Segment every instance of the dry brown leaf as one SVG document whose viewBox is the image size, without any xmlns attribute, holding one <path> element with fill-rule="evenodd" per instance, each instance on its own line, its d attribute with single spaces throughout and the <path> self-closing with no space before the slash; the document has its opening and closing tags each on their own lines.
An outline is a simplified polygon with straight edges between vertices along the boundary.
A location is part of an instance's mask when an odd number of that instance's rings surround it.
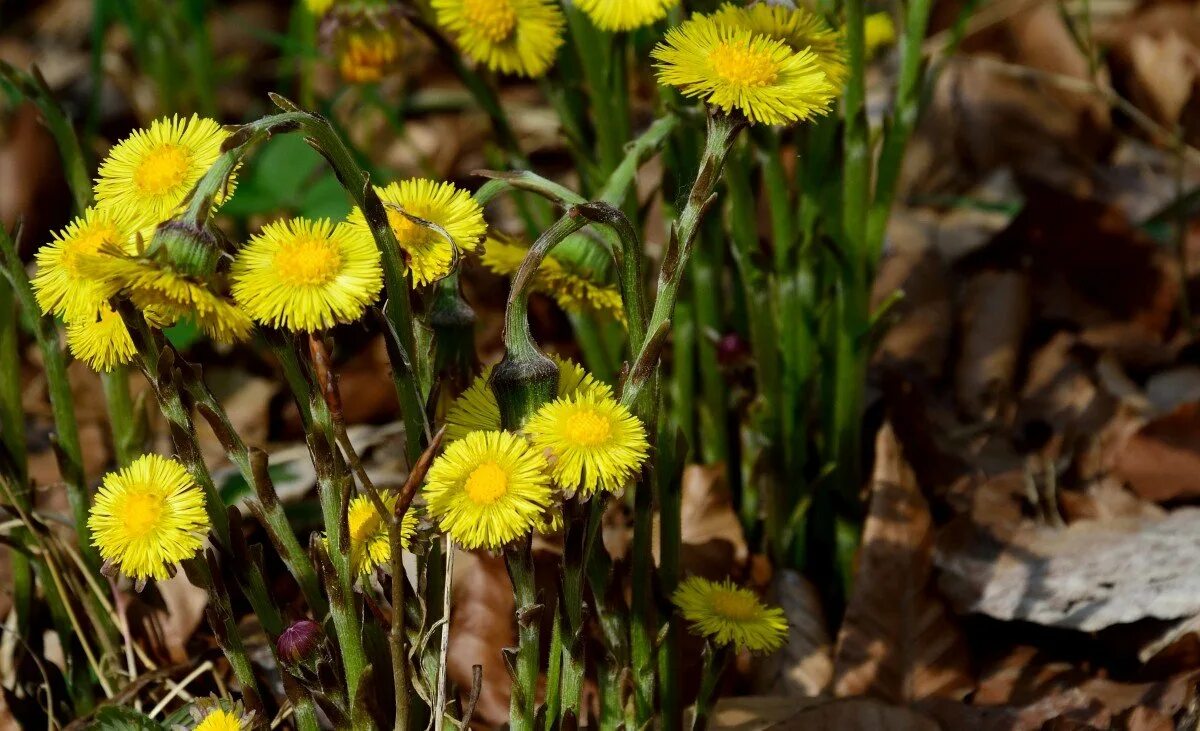
<svg viewBox="0 0 1200 731">
<path fill-rule="evenodd" d="M 858 574 L 836 645 L 834 693 L 839 696 L 870 694 L 892 702 L 903 703 L 931 696 L 961 697 L 973 687 L 963 636 L 938 596 L 933 593 L 931 583 L 932 524 L 928 506 L 889 423 L 877 435 L 869 512 L 863 532 Z"/>
<path fill-rule="evenodd" d="M 889 328 L 879 347 L 879 357 L 898 362 L 913 362 L 935 377 L 941 373 L 946 361 L 953 318 L 947 267 L 936 251 L 929 247 L 916 251 L 899 251 L 885 259 L 874 284 L 873 309 L 885 298 L 897 292 L 903 293 L 903 298 L 896 306 L 894 313 L 896 320 Z"/>
<path fill-rule="evenodd" d="M 811 582 L 796 571 L 782 570 L 775 575 L 774 600 L 783 610 L 787 619 L 789 632 L 786 646 L 769 656 L 759 666 L 755 686 L 767 693 L 792 697 L 821 695 L 827 690 L 833 679 L 832 642 L 827 628 L 819 595 Z"/>
<path fill-rule="evenodd" d="M 744 565 L 749 557 L 749 549 L 739 520 L 733 506 L 732 497 L 727 482 L 724 465 L 703 465 L 693 464 L 685 467 L 682 478 L 681 535 L 682 541 L 681 562 L 686 573 L 692 573 L 714 579 L 730 575 L 734 568 Z M 652 541 L 655 563 L 659 561 L 658 518 L 654 522 L 654 537 Z"/>
<path fill-rule="evenodd" d="M 152 613 L 145 619 L 153 628 L 153 635 L 158 637 L 171 662 L 176 663 L 186 661 L 190 656 L 187 645 L 192 635 L 201 624 L 208 599 L 207 591 L 193 586 L 182 572 L 166 580 L 155 582 L 155 587 L 162 599 L 165 611 Z"/>
<path fill-rule="evenodd" d="M 1127 482 L 1138 495 L 1148 500 L 1159 502 L 1200 496 L 1200 401 L 1182 405 L 1171 412 L 1148 422 L 1128 440 L 1116 456 L 1113 468 L 1116 475 Z"/>
<path fill-rule="evenodd" d="M 1009 399 L 1021 348 L 1030 317 L 1030 282 L 1024 274 L 1013 271 L 984 271 L 972 278 L 966 286 L 961 307 L 962 346 L 956 369 L 955 391 L 959 407 L 970 416 L 988 419 L 997 417 Z"/>
<path fill-rule="evenodd" d="M 813 705 L 806 708 L 773 728 L 777 731 L 809 731 L 813 729 L 836 729 L 840 731 L 877 731 L 884 729 L 891 731 L 939 731 L 939 725 L 931 719 L 907 708 L 890 705 L 871 698 L 846 698 Z"/>
<path fill-rule="evenodd" d="M 473 664 L 483 667 L 483 683 L 474 715 L 480 722 L 496 726 L 508 720 L 510 680 L 501 653 L 502 648 L 516 646 L 513 622 L 514 602 L 511 585 L 502 559 L 487 553 L 459 550 L 455 557 L 453 584 L 453 599 L 447 672 L 449 680 L 460 688 L 471 688 Z"/>
</svg>

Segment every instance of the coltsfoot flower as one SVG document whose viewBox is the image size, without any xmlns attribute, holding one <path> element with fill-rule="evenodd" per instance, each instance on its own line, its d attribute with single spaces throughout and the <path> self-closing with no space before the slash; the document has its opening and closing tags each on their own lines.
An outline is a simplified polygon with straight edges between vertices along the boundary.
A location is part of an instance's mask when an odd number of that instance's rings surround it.
<svg viewBox="0 0 1200 731">
<path fill-rule="evenodd" d="M 168 219 L 178 212 L 186 196 L 221 154 L 221 147 L 228 134 L 216 121 L 194 115 L 188 119 L 177 116 L 156 120 L 146 129 L 138 129 L 111 150 L 101 166 L 95 188 L 98 206 L 132 222 L 138 228 L 155 225 Z M 231 176 L 229 187 L 218 199 L 218 203 L 230 195 L 234 183 Z"/>
<path fill-rule="evenodd" d="M 557 3 L 549 0 L 432 0 L 432 6 L 436 13 L 438 23 L 452 34 L 464 53 L 496 71 L 530 77 L 542 76 L 550 68 L 562 43 L 565 20 Z"/>
<path fill-rule="evenodd" d="M 36 255 L 37 273 L 31 282 L 39 306 L 44 313 L 60 316 L 67 322 L 94 319 L 107 301 L 102 285 L 83 271 L 80 264 L 86 257 L 98 255 L 103 250 L 133 251 L 132 227 L 112 211 L 90 208 L 54 236 L 53 241 L 41 247 Z"/>
<path fill-rule="evenodd" d="M 576 5 L 585 12 L 598 28 L 608 31 L 627 31 L 653 23 L 664 18 L 668 10 L 677 5 L 679 0 L 577 0 Z"/>
<path fill-rule="evenodd" d="M 338 35 L 336 45 L 339 72 L 346 83 L 359 84 L 372 83 L 381 80 L 387 71 L 395 65 L 400 55 L 400 47 L 397 41 L 397 36 L 388 28 L 375 26 L 369 21 L 342 29 Z"/>
<path fill-rule="evenodd" d="M 892 45 L 896 42 L 896 29 L 891 16 L 886 11 L 868 15 L 865 19 L 864 39 L 866 57 L 871 58 L 883 48 Z"/>
<path fill-rule="evenodd" d="M 530 284 L 531 290 L 549 296 L 565 311 L 598 315 L 624 322 L 624 309 L 620 293 L 615 286 L 598 282 L 586 273 L 561 260 L 551 252 L 534 273 Z M 496 274 L 513 275 L 518 271 L 528 251 L 526 247 L 499 236 L 490 236 L 481 257 L 484 264 Z"/>
<path fill-rule="evenodd" d="M 833 86 L 840 91 L 848 75 L 847 55 L 842 34 L 832 29 L 821 17 L 804 7 L 793 7 L 759 2 L 749 6 L 724 5 L 712 16 L 718 24 L 746 29 L 756 34 L 783 42 L 796 52 L 811 51 L 815 56 L 817 65 L 826 75 Z"/>
<path fill-rule="evenodd" d="M 367 496 L 359 496 L 352 499 L 348 508 L 348 522 L 350 537 L 350 552 L 351 570 L 354 575 L 363 576 L 370 574 L 376 567 L 388 568 L 391 559 L 390 526 L 380 515 L 373 501 Z M 415 511 L 411 508 L 403 516 L 400 526 L 402 546 L 407 549 L 416 531 L 417 519 Z M 384 493 L 381 500 L 389 511 L 395 508 L 397 497 L 396 493 Z"/>
<path fill-rule="evenodd" d="M 254 719 L 254 711 L 247 712 L 240 702 L 232 702 L 213 697 L 197 700 L 189 710 L 194 722 L 191 731 L 247 731 L 253 727 Z M 175 726 L 178 731 L 185 731 L 183 726 Z"/>
<path fill-rule="evenodd" d="M 176 461 L 150 453 L 136 459 L 125 468 L 106 475 L 91 508 L 88 523 L 93 535 L 93 540 L 106 564 L 140 582 L 150 579 L 166 579 L 179 562 L 192 556 L 201 549 L 209 526 L 209 519 L 205 509 L 205 496 L 187 471 Z"/>
<path fill-rule="evenodd" d="M 765 606 L 752 591 L 737 586 L 727 579 L 719 583 L 693 576 L 682 581 L 671 598 L 685 619 L 691 623 L 693 632 L 707 637 L 718 646 L 732 645 L 738 649 L 746 649 L 760 653 L 774 651 L 783 645 L 786 639 L 788 627 L 783 611 L 778 608 Z"/>
<path fill-rule="evenodd" d="M 239 251 L 231 270 L 232 296 L 256 322 L 298 331 L 317 331 L 359 319 L 365 308 L 375 300 L 382 285 L 379 251 L 371 237 L 364 237 L 343 224 L 334 224 L 327 220 L 292 219 L 268 224 Z"/>
<path fill-rule="evenodd" d="M 486 230 L 482 209 L 469 193 L 450 183 L 414 178 L 375 189 L 385 206 L 388 218 L 416 284 L 428 284 L 449 274 L 458 251 L 473 249 L 483 237 Z M 363 211 L 356 207 L 347 219 L 347 224 L 362 237 L 373 242 Z M 439 225 L 453 240 L 453 245 L 439 232 L 410 220 L 397 207 L 411 215 Z"/>
<path fill-rule="evenodd" d="M 525 431 L 534 446 L 553 455 L 553 474 L 555 482 L 564 489 L 591 495 L 602 489 L 612 491 L 620 489 L 636 472 L 647 457 L 649 447 L 643 424 L 608 393 L 590 391 L 555 400 L 539 409 L 525 425 Z"/>
<path fill-rule="evenodd" d="M 468 549 L 479 548 L 498 549 L 544 524 L 543 519 L 551 501 L 548 466 L 544 457 L 523 439 L 507 431 L 473 432 L 449 445 L 430 467 L 423 490 L 427 513 L 451 539 Z"/>
<path fill-rule="evenodd" d="M 133 362 L 136 355 L 136 349 L 130 333 L 120 315 L 105 303 L 93 319 L 79 319 L 66 321 L 66 342 L 73 356 L 84 362 L 93 370 L 99 372 L 108 372 L 119 366 Z"/>
<path fill-rule="evenodd" d="M 676 87 L 687 97 L 696 97 L 726 112 L 739 111 L 751 122 L 774 125 L 791 123 L 826 113 L 838 91 L 823 70 L 816 54 L 810 50 L 795 51 L 786 43 L 735 25 L 722 24 L 713 17 L 700 15 L 672 28 L 652 52 L 659 82 Z"/>
</svg>

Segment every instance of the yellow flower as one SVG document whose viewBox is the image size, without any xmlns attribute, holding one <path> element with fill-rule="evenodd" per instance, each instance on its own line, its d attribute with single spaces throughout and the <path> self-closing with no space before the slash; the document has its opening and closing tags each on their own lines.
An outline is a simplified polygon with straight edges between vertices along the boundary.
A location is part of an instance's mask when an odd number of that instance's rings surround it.
<svg viewBox="0 0 1200 731">
<path fill-rule="evenodd" d="M 891 16 L 885 11 L 868 15 L 865 19 L 865 51 L 868 58 L 872 57 L 882 48 L 894 44 L 896 40 L 896 30 Z"/>
<path fill-rule="evenodd" d="M 585 12 L 598 28 L 608 31 L 627 31 L 653 23 L 665 17 L 668 10 L 678 4 L 678 0 L 577 0 L 576 5 Z"/>
<path fill-rule="evenodd" d="M 209 713 L 194 727 L 192 731 L 241 731 L 244 727 L 242 718 L 227 710 L 218 709 Z"/>
<path fill-rule="evenodd" d="M 192 726 L 192 731 L 246 731 L 252 727 L 254 711 L 246 712 L 240 702 L 231 703 L 213 697 L 196 701 L 189 710 L 197 725 Z"/>
<path fill-rule="evenodd" d="M 792 8 L 760 2 L 747 7 L 736 6 L 731 4 L 724 5 L 713 15 L 713 19 L 720 25 L 744 28 L 756 34 L 783 42 L 796 52 L 808 50 L 815 54 L 817 66 L 827 75 L 831 84 L 837 89 L 841 89 L 848 75 L 848 66 L 842 34 L 830 28 L 821 17 L 804 7 Z"/>
<path fill-rule="evenodd" d="M 488 382 L 493 367 L 489 365 L 454 402 L 446 414 L 446 428 L 445 441 L 451 442 L 462 438 L 474 431 L 496 431 L 501 429 L 501 417 L 497 400 Z M 557 395 L 560 399 L 580 392 L 594 392 L 611 396 L 611 387 L 599 381 L 573 361 L 552 356 L 559 369 Z"/>
<path fill-rule="evenodd" d="M 81 271 L 80 263 L 86 257 L 98 254 L 101 249 L 116 249 L 132 252 L 131 227 L 111 212 L 90 208 L 80 217 L 75 219 L 63 230 L 55 234 L 52 242 L 41 247 L 36 255 L 37 273 L 32 282 L 38 304 L 44 313 L 61 316 L 66 321 L 94 319 L 106 302 L 105 292 L 101 285 Z"/>
<path fill-rule="evenodd" d="M 479 548 L 496 549 L 528 533 L 541 523 L 551 499 L 547 464 L 544 457 L 521 438 L 508 432 L 492 431 L 472 433 L 448 446 L 430 467 L 423 490 L 428 514 L 451 539 L 468 549 Z"/>
<path fill-rule="evenodd" d="M 556 2 L 548 0 L 431 0 L 439 24 L 451 32 L 464 52 L 493 70 L 530 77 L 540 77 L 549 69 L 563 40 L 564 17 Z"/>
<path fill-rule="evenodd" d="M 138 581 L 168 578 L 170 567 L 192 556 L 201 549 L 210 522 L 205 509 L 205 496 L 181 464 L 152 453 L 138 458 L 124 469 L 106 475 L 91 508 L 88 525 L 93 534 L 93 542 L 106 562 Z"/>
<path fill-rule="evenodd" d="M 303 0 L 303 4 L 311 14 L 318 17 L 324 14 L 335 4 L 335 0 Z"/>
<path fill-rule="evenodd" d="M 108 372 L 120 365 L 131 363 L 136 355 L 136 349 L 130 334 L 120 315 L 106 304 L 93 319 L 82 319 L 66 321 L 66 342 L 72 354 L 78 359 L 86 363 L 93 371 Z"/>
<path fill-rule="evenodd" d="M 189 120 L 176 116 L 155 121 L 146 129 L 138 129 L 111 150 L 101 166 L 95 188 L 98 205 L 134 222 L 137 228 L 165 221 L 178 212 L 186 196 L 221 154 L 221 146 L 228 135 L 216 121 L 194 115 Z M 223 201 L 231 191 L 233 183 L 231 178 L 230 187 L 217 201 Z"/>
<path fill-rule="evenodd" d="M 414 178 L 375 189 L 385 206 L 389 221 L 417 284 L 429 283 L 448 275 L 459 250 L 473 249 L 486 232 L 483 210 L 470 194 L 450 183 Z M 369 227 L 361 210 L 356 207 L 346 221 L 358 234 L 371 240 Z M 411 215 L 439 225 L 453 240 L 453 245 L 439 232 L 409 220 L 397 207 Z"/>
<path fill-rule="evenodd" d="M 837 91 L 824 72 L 816 55 L 811 50 L 795 51 L 784 42 L 754 33 L 748 29 L 719 23 L 712 16 L 697 16 L 669 30 L 665 38 L 651 53 L 657 64 L 659 83 L 677 87 L 685 96 L 702 98 L 706 103 L 728 112 L 737 109 L 753 123 L 782 124 L 803 120 L 828 111 Z"/>
<path fill-rule="evenodd" d="M 254 325 L 248 315 L 231 301 L 213 291 L 206 283 L 178 272 L 169 265 L 154 259 L 123 256 L 88 256 L 81 261 L 81 268 L 86 275 L 104 283 L 106 297 L 123 292 L 141 309 L 146 312 L 151 323 L 160 326 L 187 317 L 193 318 L 203 331 L 218 342 L 232 342 L 246 339 Z"/>
<path fill-rule="evenodd" d="M 386 569 L 390 568 L 391 553 L 389 524 L 380 515 L 373 501 L 367 496 L 359 496 L 352 499 L 348 508 L 348 521 L 350 537 L 350 550 L 351 570 L 354 575 L 363 576 L 370 574 L 375 568 L 381 566 Z M 407 549 L 416 530 L 417 520 L 415 509 L 409 508 L 401 519 L 401 536 L 402 546 Z M 385 493 L 381 496 L 385 507 L 390 511 L 395 508 L 397 497 L 396 493 Z"/>
<path fill-rule="evenodd" d="M 554 256 L 552 251 L 534 273 L 530 286 L 533 291 L 542 293 L 552 298 L 564 311 L 589 313 L 609 317 L 621 322 L 626 320 L 620 293 L 615 286 L 596 282 L 585 273 Z M 513 275 L 518 271 L 527 252 L 527 247 L 512 242 L 503 237 L 494 235 L 488 238 L 482 257 L 483 262 L 492 272 L 503 275 Z"/>
<path fill-rule="evenodd" d="M 370 237 L 364 237 L 343 224 L 334 224 L 327 220 L 293 219 L 269 223 L 239 251 L 231 270 L 232 297 L 257 322 L 297 331 L 316 331 L 357 320 L 377 296 L 382 285 L 379 251 Z"/>
<path fill-rule="evenodd" d="M 399 47 L 395 36 L 389 29 L 376 27 L 368 21 L 347 29 L 340 33 L 337 45 L 339 70 L 343 79 L 348 83 L 362 84 L 376 82 L 383 78 L 385 72 L 396 63 L 399 56 Z"/>
<path fill-rule="evenodd" d="M 687 621 L 691 622 L 694 633 L 709 637 L 716 645 L 733 645 L 739 649 L 748 649 L 754 652 L 771 652 L 782 646 L 786 639 L 788 628 L 782 609 L 764 606 L 752 591 L 737 586 L 730 581 L 716 582 L 693 576 L 681 582 L 671 599 Z"/>
<path fill-rule="evenodd" d="M 646 458 L 649 448 L 643 424 L 609 394 L 593 392 L 578 392 L 572 396 L 558 399 L 543 406 L 526 423 L 525 430 L 533 445 L 540 450 L 547 450 L 554 456 L 553 475 L 557 485 L 567 490 L 578 490 L 588 496 L 602 489 L 613 491 L 620 489 L 634 475 Z"/>
</svg>

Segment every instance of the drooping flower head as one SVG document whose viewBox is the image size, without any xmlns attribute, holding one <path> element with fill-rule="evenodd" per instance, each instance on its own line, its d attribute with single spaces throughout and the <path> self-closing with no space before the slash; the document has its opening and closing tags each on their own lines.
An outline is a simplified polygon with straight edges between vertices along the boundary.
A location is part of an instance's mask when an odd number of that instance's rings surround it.
<svg viewBox="0 0 1200 731">
<path fill-rule="evenodd" d="M 93 535 L 92 539 L 106 563 L 138 581 L 168 578 L 173 566 L 200 551 L 210 521 L 205 510 L 205 496 L 182 465 L 175 461 L 151 453 L 136 459 L 126 467 L 106 475 L 91 508 L 88 523 Z"/>
<path fill-rule="evenodd" d="M 848 75 L 847 57 L 842 34 L 832 29 L 821 17 L 804 7 L 793 7 L 759 2 L 749 6 L 723 5 L 712 17 L 720 25 L 744 28 L 756 34 L 784 42 L 795 52 L 811 51 L 815 56 L 816 64 L 826 75 L 837 91 L 841 89 Z"/>
<path fill-rule="evenodd" d="M 432 6 L 436 12 L 438 24 L 450 32 L 464 53 L 496 71 L 530 77 L 542 76 L 549 69 L 563 40 L 562 36 L 565 20 L 557 3 L 550 0 L 432 0 Z"/>
<path fill-rule="evenodd" d="M 380 515 L 373 501 L 367 496 L 359 496 L 352 499 L 348 508 L 348 521 L 350 537 L 350 551 L 351 571 L 354 575 L 363 576 L 369 574 L 377 567 L 389 568 L 391 558 L 390 529 L 388 522 Z M 400 525 L 402 546 L 407 549 L 416 531 L 417 521 L 415 510 L 410 509 L 405 512 Z M 397 497 L 396 493 L 383 493 L 382 498 L 385 507 L 390 511 L 395 508 Z"/>
<path fill-rule="evenodd" d="M 560 487 L 590 495 L 602 489 L 612 491 L 619 490 L 637 471 L 646 458 L 649 447 L 643 424 L 608 393 L 592 391 L 557 399 L 539 409 L 525 425 L 525 431 L 536 448 L 546 450 L 554 456 L 553 473 L 555 481 Z"/>
<path fill-rule="evenodd" d="M 423 490 L 427 513 L 451 539 L 468 549 L 479 548 L 498 549 L 541 525 L 551 500 L 548 471 L 545 458 L 523 439 L 507 431 L 474 432 L 450 444 L 430 467 Z"/>
<path fill-rule="evenodd" d="M 445 439 L 448 443 L 462 438 L 473 431 L 497 431 L 501 429 L 501 414 L 495 394 L 489 384 L 492 366 L 489 365 L 453 403 L 447 413 Z M 570 360 L 551 356 L 559 370 L 557 393 L 558 398 L 568 397 L 583 391 L 612 395 L 611 387 L 597 380 L 576 363 Z"/>
<path fill-rule="evenodd" d="M 686 579 L 679 585 L 671 599 L 691 625 L 694 633 L 707 637 L 720 646 L 728 645 L 761 653 L 774 651 L 783 645 L 787 635 L 788 626 L 782 609 L 764 606 L 752 591 L 737 586 L 727 579 L 719 583 L 693 576 Z"/>
<path fill-rule="evenodd" d="M 375 189 L 383 202 L 392 228 L 416 283 L 427 284 L 448 275 L 456 256 L 456 249 L 463 251 L 474 248 L 487 230 L 482 209 L 470 194 L 450 183 L 414 178 Z M 347 219 L 347 224 L 362 237 L 372 240 L 369 227 L 362 211 L 356 207 Z M 410 220 L 398 208 L 411 215 L 438 225 L 453 239 L 453 245 L 440 232 Z"/>
<path fill-rule="evenodd" d="M 382 285 L 379 251 L 370 237 L 364 237 L 344 224 L 334 224 L 327 220 L 292 219 L 268 224 L 239 251 L 231 270 L 232 294 L 237 303 L 257 322 L 296 331 L 312 332 L 357 320 L 377 296 Z"/>
<path fill-rule="evenodd" d="M 80 265 L 84 258 L 98 254 L 103 249 L 114 249 L 132 252 L 132 227 L 112 211 L 90 208 L 55 235 L 53 241 L 41 247 L 36 255 L 37 273 L 31 281 L 39 307 L 45 313 L 60 316 L 67 322 L 94 319 L 106 302 L 104 288 L 94 279 L 86 275 Z"/>
<path fill-rule="evenodd" d="M 108 372 L 119 366 L 133 362 L 136 352 L 134 342 L 121 316 L 105 303 L 93 319 L 79 319 L 66 321 L 66 342 L 73 356 L 84 362 L 93 370 L 99 372 Z"/>
<path fill-rule="evenodd" d="M 178 116 L 157 120 L 146 129 L 138 129 L 111 150 L 101 166 L 95 188 L 98 206 L 133 222 L 138 228 L 163 222 L 178 212 L 186 196 L 221 154 L 221 146 L 228 134 L 216 121 L 194 115 L 186 119 Z M 228 197 L 229 191 L 225 191 L 218 199 L 218 203 Z"/>
<path fill-rule="evenodd" d="M 736 109 L 752 122 L 775 125 L 795 122 L 826 113 L 838 91 L 823 71 L 815 53 L 810 50 L 795 51 L 786 43 L 735 25 L 722 24 L 711 16 L 698 15 L 669 30 L 665 38 L 653 51 L 659 83 L 677 87 L 685 96 L 697 98 L 728 113 Z"/>
<path fill-rule="evenodd" d="M 668 10 L 678 4 L 678 0 L 577 0 L 576 5 L 585 12 L 598 28 L 608 31 L 626 31 L 651 24 L 665 17 Z"/>
<path fill-rule="evenodd" d="M 556 256 L 552 250 L 533 274 L 530 284 L 531 290 L 551 297 L 564 311 L 597 315 L 625 322 L 624 309 L 620 294 L 615 286 L 596 281 L 594 277 Z M 483 263 L 494 273 L 513 276 L 519 269 L 528 251 L 527 247 L 511 241 L 504 237 L 492 235 L 488 238 L 482 257 Z"/>
</svg>

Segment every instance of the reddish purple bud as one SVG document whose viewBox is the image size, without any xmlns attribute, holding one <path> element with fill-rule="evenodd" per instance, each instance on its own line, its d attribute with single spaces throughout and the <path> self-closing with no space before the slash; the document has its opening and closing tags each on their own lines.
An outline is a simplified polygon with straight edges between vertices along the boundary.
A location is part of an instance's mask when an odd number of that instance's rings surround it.
<svg viewBox="0 0 1200 731">
<path fill-rule="evenodd" d="M 319 624 L 311 620 L 304 619 L 293 623 L 278 637 L 277 648 L 279 656 L 285 663 L 298 664 L 310 659 L 321 643 L 322 639 L 322 631 Z"/>
<path fill-rule="evenodd" d="M 736 332 L 732 332 L 721 336 L 716 343 L 716 356 L 719 363 L 723 366 L 733 365 L 743 360 L 749 353 L 749 343 Z"/>
</svg>

